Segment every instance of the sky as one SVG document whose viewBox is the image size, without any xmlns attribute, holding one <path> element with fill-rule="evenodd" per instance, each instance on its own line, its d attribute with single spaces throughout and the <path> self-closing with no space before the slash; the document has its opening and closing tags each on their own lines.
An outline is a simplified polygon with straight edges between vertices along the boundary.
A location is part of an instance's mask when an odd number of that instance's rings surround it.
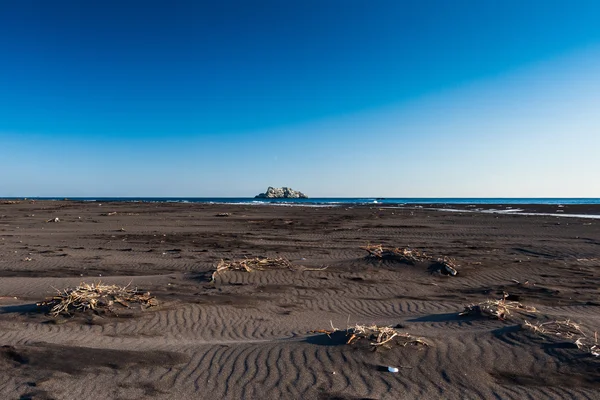
<svg viewBox="0 0 600 400">
<path fill-rule="evenodd" d="M 600 197 L 600 1 L 479 1 L 321 0 L 251 1 L 88 1 L 0 0 L 0 196 L 60 196 L 251 197 L 271 186 L 288 186 L 316 197 Z"/>
</svg>

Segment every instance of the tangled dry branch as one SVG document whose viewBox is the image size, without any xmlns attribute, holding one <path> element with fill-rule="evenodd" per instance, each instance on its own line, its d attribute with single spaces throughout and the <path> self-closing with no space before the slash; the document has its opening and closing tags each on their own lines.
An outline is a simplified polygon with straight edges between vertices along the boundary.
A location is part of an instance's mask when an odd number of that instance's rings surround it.
<svg viewBox="0 0 600 400">
<path fill-rule="evenodd" d="M 62 315 L 71 315 L 72 312 L 91 310 L 97 312 L 104 311 L 113 312 L 116 305 L 126 308 L 130 308 L 132 303 L 136 303 L 146 308 L 158 305 L 157 300 L 151 296 L 149 292 L 142 293 L 136 289 L 130 289 L 129 286 L 121 287 L 114 285 L 107 285 L 100 283 L 81 283 L 78 287 L 58 290 L 58 295 L 37 304 L 39 306 L 51 307 L 49 314 L 55 317 Z"/>
</svg>

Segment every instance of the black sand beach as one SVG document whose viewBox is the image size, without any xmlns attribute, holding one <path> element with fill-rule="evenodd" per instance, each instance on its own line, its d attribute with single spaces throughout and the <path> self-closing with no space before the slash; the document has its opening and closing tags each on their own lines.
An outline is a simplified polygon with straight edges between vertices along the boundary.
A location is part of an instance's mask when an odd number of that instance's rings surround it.
<svg viewBox="0 0 600 400">
<path fill-rule="evenodd" d="M 579 335 L 542 334 L 523 325 L 569 320 L 579 324 L 589 345 L 600 328 L 600 219 L 486 213 L 430 210 L 445 206 L 402 207 L 301 207 L 150 203 L 91 203 L 64 201 L 0 202 L 0 397 L 8 399 L 253 399 L 257 398 L 308 399 L 541 399 L 597 399 L 600 387 L 600 358 L 574 344 Z M 35 304 L 81 282 L 129 285 L 156 296 L 158 307 L 97 314 L 90 311 L 54 318 Z M 346 345 L 346 335 L 319 333 L 358 325 L 389 326 L 423 339 L 428 345 L 391 346 Z M 467 305 L 505 297 L 537 311 L 513 311 L 502 320 L 480 315 L 458 316 Z M 258 257 L 285 258 L 295 267 L 261 271 L 225 270 L 210 281 L 217 262 Z M 371 257 L 360 247 L 370 244 L 421 250 L 432 258 L 412 263 Z M 526 212 L 562 214 L 600 214 L 600 206 L 571 205 L 567 206 L 510 205 Z M 446 256 L 456 260 L 458 276 L 442 275 L 435 260 Z M 506 205 L 484 206 L 502 210 Z"/>
</svg>

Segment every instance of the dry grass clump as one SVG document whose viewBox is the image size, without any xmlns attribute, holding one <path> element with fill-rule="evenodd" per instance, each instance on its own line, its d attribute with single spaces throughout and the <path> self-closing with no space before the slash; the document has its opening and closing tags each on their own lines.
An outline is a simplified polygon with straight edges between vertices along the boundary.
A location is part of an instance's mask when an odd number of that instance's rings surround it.
<svg viewBox="0 0 600 400">
<path fill-rule="evenodd" d="M 423 262 L 435 260 L 432 257 L 416 249 L 402 248 L 397 248 L 385 247 L 381 245 L 369 245 L 361 247 L 361 248 L 369 253 L 369 257 L 384 260 L 391 260 L 414 264 L 418 262 Z M 446 275 L 456 276 L 458 273 L 456 261 L 450 257 L 444 256 L 436 259 L 435 271 L 439 272 Z"/>
<path fill-rule="evenodd" d="M 594 339 L 584 333 L 582 326 L 568 319 L 561 321 L 550 321 L 542 323 L 531 323 L 526 320 L 523 326 L 537 334 L 549 336 L 555 336 L 572 340 L 575 345 L 581 350 L 588 352 L 595 356 L 600 356 L 600 345 L 598 342 L 598 337 L 597 332 L 594 332 Z"/>
<path fill-rule="evenodd" d="M 431 258 L 424 253 L 417 250 L 405 248 L 396 248 L 384 247 L 381 245 L 369 245 L 361 247 L 361 248 L 368 252 L 371 257 L 387 260 L 396 260 L 413 264 L 417 262 L 429 260 Z"/>
<path fill-rule="evenodd" d="M 211 282 L 215 282 L 216 276 L 227 270 L 244 270 L 248 272 L 281 269 L 288 269 L 294 271 L 322 271 L 328 268 L 327 266 L 316 268 L 309 268 L 298 265 L 294 265 L 287 259 L 280 257 L 275 258 L 263 257 L 256 257 L 254 258 L 248 258 L 229 261 L 221 260 L 217 265 L 215 270 L 212 274 Z"/>
<path fill-rule="evenodd" d="M 248 272 L 251 272 L 255 270 L 280 269 L 293 269 L 292 264 L 287 260 L 283 258 L 263 258 L 257 257 L 250 259 L 251 258 L 229 261 L 221 260 L 217 265 L 215 270 L 212 275 L 212 281 L 214 282 L 217 275 L 226 270 L 244 270 Z"/>
<path fill-rule="evenodd" d="M 508 294 L 505 294 L 502 300 L 490 300 L 466 306 L 463 312 L 459 313 L 460 316 L 471 315 L 481 315 L 496 319 L 503 320 L 507 319 L 512 312 L 536 312 L 537 310 L 533 307 L 525 306 L 518 302 L 514 301 L 507 301 Z"/>
<path fill-rule="evenodd" d="M 401 332 L 397 329 L 392 327 L 371 325 L 371 326 L 357 324 L 354 328 L 349 328 L 347 332 L 350 336 L 346 344 L 351 344 L 355 341 L 363 340 L 368 340 L 372 346 L 381 346 L 393 343 L 400 346 L 415 345 L 420 345 L 427 346 L 429 345 L 423 338 L 415 337 L 405 332 Z"/>
<path fill-rule="evenodd" d="M 344 343 L 348 345 L 355 345 L 362 341 L 369 342 L 369 345 L 375 348 L 382 346 L 388 348 L 394 345 L 404 347 L 408 345 L 413 345 L 430 346 L 423 338 L 416 337 L 389 326 L 365 325 L 356 324 L 354 327 L 350 327 L 345 330 L 340 330 L 332 326 L 332 330 L 314 330 L 310 333 L 322 333 L 330 336 L 340 332 L 346 337 L 350 337 Z"/>
<path fill-rule="evenodd" d="M 55 317 L 62 315 L 71 315 L 71 313 L 78 311 L 84 312 L 90 310 L 97 312 L 114 312 L 114 306 L 119 305 L 125 308 L 131 308 L 130 303 L 137 303 L 146 308 L 158 305 L 157 300 L 148 293 L 150 292 L 142 293 L 135 289 L 130 289 L 129 285 L 124 287 L 120 287 L 116 285 L 107 285 L 100 283 L 81 283 L 78 287 L 59 290 L 57 295 L 36 305 L 41 306 L 47 306 L 51 307 L 49 314 Z"/>
<path fill-rule="evenodd" d="M 528 321 L 525 321 L 524 326 L 529 329 L 536 333 L 564 337 L 570 339 L 577 336 L 585 336 L 582 330 L 580 325 L 567 319 L 563 321 L 551 321 L 543 323 L 539 323 L 533 324 Z"/>
</svg>

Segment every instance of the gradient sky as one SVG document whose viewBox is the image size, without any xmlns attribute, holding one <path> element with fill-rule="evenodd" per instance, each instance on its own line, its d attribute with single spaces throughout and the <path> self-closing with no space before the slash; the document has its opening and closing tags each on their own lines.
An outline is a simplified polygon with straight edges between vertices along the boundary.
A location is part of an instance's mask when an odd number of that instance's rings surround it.
<svg viewBox="0 0 600 400">
<path fill-rule="evenodd" d="M 356 196 L 399 197 L 600 197 L 600 1 L 355 1 L 259 1 L 57 1 L 0 0 L 0 196 L 252 196 L 271 186 L 291 186 L 313 197 Z"/>
</svg>

